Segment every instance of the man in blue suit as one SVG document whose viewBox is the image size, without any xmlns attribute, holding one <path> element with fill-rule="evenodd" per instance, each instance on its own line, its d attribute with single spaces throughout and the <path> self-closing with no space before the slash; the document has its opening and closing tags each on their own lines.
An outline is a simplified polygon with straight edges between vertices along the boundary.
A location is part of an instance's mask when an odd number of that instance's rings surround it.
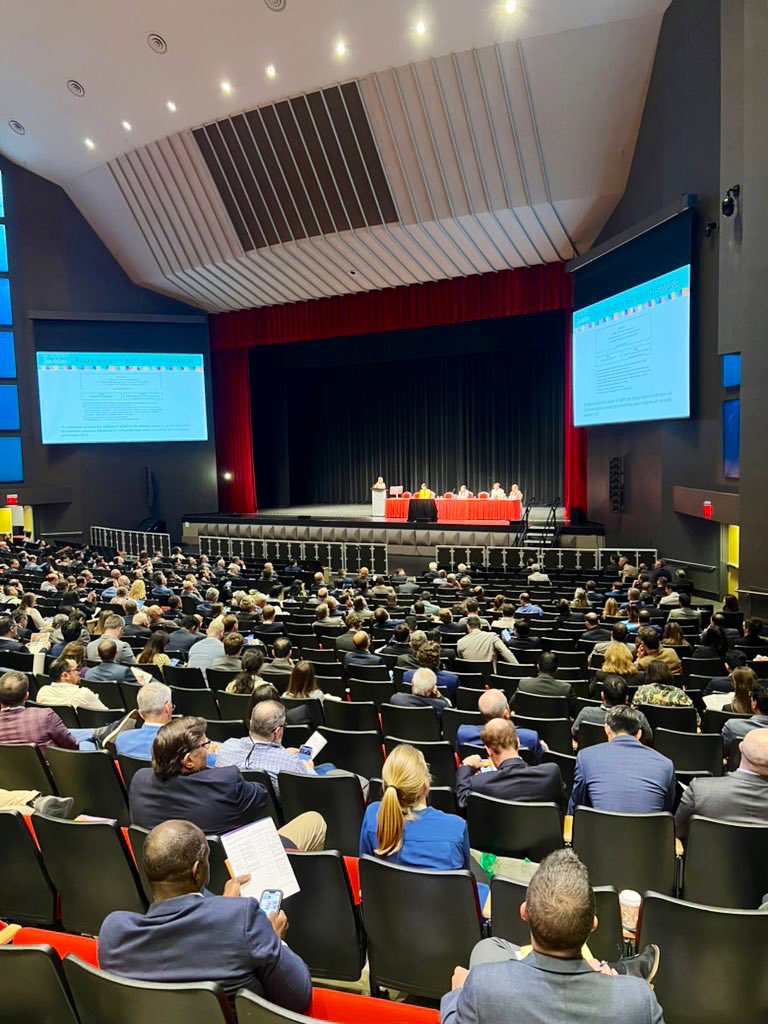
<svg viewBox="0 0 768 1024">
<path fill-rule="evenodd" d="M 221 984 L 231 998 L 241 988 L 246 988 L 291 1011 L 306 1014 L 311 998 L 311 978 L 306 964 L 282 942 L 289 923 L 283 910 L 266 916 L 255 898 L 240 896 L 240 886 L 250 880 L 248 875 L 229 880 L 222 896 L 214 896 L 206 891 L 209 874 L 209 848 L 204 832 L 188 821 L 170 820 L 152 829 L 144 845 L 144 866 L 155 900 L 145 914 L 121 911 L 110 913 L 102 924 L 98 939 L 100 968 L 120 975 L 148 982 L 184 983 L 204 980 Z"/>
<path fill-rule="evenodd" d="M 511 715 L 507 698 L 503 691 L 496 689 L 489 689 L 481 694 L 478 700 L 478 709 L 482 717 L 479 725 L 464 724 L 458 727 L 456 738 L 456 747 L 466 744 L 482 746 L 481 733 L 484 725 L 495 719 L 510 719 Z M 540 740 L 537 732 L 533 730 L 515 727 L 520 747 L 525 748 L 531 751 L 534 764 L 539 764 L 545 749 Z"/>
<path fill-rule="evenodd" d="M 629 813 L 649 813 L 673 810 L 676 784 L 673 761 L 641 743 L 642 727 L 639 713 L 626 705 L 618 705 L 608 711 L 604 727 L 609 742 L 597 744 L 580 751 L 577 756 L 572 793 L 567 813 L 572 814 L 577 806 L 582 805 L 605 811 Z"/>
<path fill-rule="evenodd" d="M 521 918 L 529 924 L 532 950 L 520 960 L 518 956 L 525 951 L 501 939 L 486 939 L 477 944 L 471 956 L 469 971 L 457 966 L 453 976 L 453 990 L 443 997 L 440 1008 L 441 1024 L 588 1024 L 595 1021 L 612 1021 L 618 1024 L 663 1024 L 663 1014 L 650 985 L 658 967 L 659 947 L 650 946 L 639 956 L 611 966 L 584 959 L 582 950 L 596 924 L 594 896 L 585 866 L 571 850 L 560 850 L 546 857 L 529 882 L 526 900 L 520 907 Z"/>
</svg>

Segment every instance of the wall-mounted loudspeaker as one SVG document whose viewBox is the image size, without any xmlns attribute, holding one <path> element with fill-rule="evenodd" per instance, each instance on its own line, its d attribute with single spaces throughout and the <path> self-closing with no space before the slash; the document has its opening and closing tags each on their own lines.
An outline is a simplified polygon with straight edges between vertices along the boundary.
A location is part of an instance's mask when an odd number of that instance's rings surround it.
<svg viewBox="0 0 768 1024">
<path fill-rule="evenodd" d="M 609 464 L 609 505 L 611 513 L 622 513 L 624 504 L 624 474 L 623 459 L 617 456 L 611 458 Z"/>
</svg>

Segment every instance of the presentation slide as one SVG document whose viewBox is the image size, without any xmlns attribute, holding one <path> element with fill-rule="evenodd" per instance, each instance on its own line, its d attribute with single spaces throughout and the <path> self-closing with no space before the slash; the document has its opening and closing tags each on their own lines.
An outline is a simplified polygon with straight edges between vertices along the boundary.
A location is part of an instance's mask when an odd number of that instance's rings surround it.
<svg viewBox="0 0 768 1024">
<path fill-rule="evenodd" d="M 690 264 L 573 312 L 572 366 L 574 425 L 581 426 L 689 417 L 690 410 Z"/>
<path fill-rule="evenodd" d="M 124 353 L 106 352 L 58 352 L 37 352 L 38 381 L 43 444 L 60 444 L 195 441 L 208 440 L 203 354 Z"/>
</svg>

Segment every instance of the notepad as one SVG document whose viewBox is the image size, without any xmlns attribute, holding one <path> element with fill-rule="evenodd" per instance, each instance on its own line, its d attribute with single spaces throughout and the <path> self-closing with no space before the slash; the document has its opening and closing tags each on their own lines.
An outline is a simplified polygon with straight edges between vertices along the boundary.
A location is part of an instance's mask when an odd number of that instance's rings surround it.
<svg viewBox="0 0 768 1024">
<path fill-rule="evenodd" d="M 284 899 L 301 891 L 275 825 L 271 818 L 266 818 L 221 836 L 230 871 L 233 877 L 250 874 L 250 881 L 241 887 L 241 895 L 258 898 L 265 889 L 281 889 Z"/>
<path fill-rule="evenodd" d="M 305 742 L 304 745 L 312 748 L 312 760 L 314 761 L 318 755 L 327 744 L 327 739 L 316 730 Z"/>
</svg>

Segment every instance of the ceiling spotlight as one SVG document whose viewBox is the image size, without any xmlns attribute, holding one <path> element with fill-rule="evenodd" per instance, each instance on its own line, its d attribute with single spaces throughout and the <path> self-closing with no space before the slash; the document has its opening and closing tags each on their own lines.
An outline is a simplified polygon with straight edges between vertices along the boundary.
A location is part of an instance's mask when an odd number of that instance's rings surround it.
<svg viewBox="0 0 768 1024">
<path fill-rule="evenodd" d="M 126 120 L 122 120 L 122 126 L 125 131 L 128 132 L 132 131 L 132 127 L 131 123 Z"/>
<path fill-rule="evenodd" d="M 338 57 L 344 57 L 347 52 L 347 48 L 346 44 L 343 40 L 339 40 L 336 45 L 335 52 Z"/>
<path fill-rule="evenodd" d="M 265 68 L 265 72 L 268 78 L 273 79 L 276 77 L 276 69 L 274 65 L 270 64 Z"/>
<path fill-rule="evenodd" d="M 18 135 L 22 136 L 26 134 L 26 130 L 24 126 L 17 120 L 11 119 L 8 124 L 12 131 Z"/>
<path fill-rule="evenodd" d="M 224 471 L 222 475 L 223 479 L 226 481 L 231 481 L 233 478 L 233 473 L 229 471 Z"/>
<path fill-rule="evenodd" d="M 172 101 L 168 101 L 166 104 L 167 109 L 171 112 L 176 112 L 177 108 L 175 103 Z"/>
<path fill-rule="evenodd" d="M 87 149 L 91 150 L 95 150 L 95 142 L 90 138 L 88 137 L 84 139 L 84 143 Z"/>
<path fill-rule="evenodd" d="M 223 80 L 220 84 L 220 88 L 222 93 L 226 95 L 231 94 L 233 90 L 232 84 L 227 80 Z"/>
<path fill-rule="evenodd" d="M 511 14 L 515 12 L 517 8 L 517 0 L 506 0 L 505 9 L 508 14 Z"/>
<path fill-rule="evenodd" d="M 421 20 L 416 23 L 415 30 L 418 35 L 423 36 L 426 32 L 426 26 L 425 21 Z"/>
</svg>

